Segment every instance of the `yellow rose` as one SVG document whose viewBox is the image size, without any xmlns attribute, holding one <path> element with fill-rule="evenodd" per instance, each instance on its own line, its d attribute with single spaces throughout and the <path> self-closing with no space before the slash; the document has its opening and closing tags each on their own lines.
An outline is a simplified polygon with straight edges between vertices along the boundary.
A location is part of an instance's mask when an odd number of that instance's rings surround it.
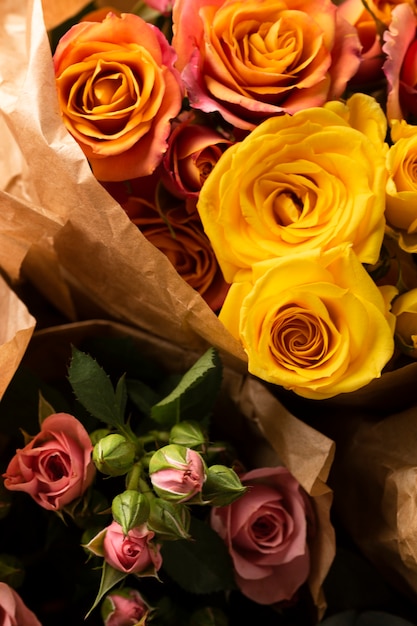
<svg viewBox="0 0 417 626">
<path fill-rule="evenodd" d="M 389 311 L 389 301 L 396 292 L 393 288 L 381 290 L 374 283 L 354 253 L 351 246 L 345 244 L 326 251 L 315 250 L 254 264 L 250 280 L 232 284 L 220 314 L 220 319 L 232 334 L 241 341 L 248 356 L 248 366 L 251 373 L 269 382 L 285 387 L 306 398 L 322 399 L 357 390 L 379 376 L 394 352 L 394 317 Z"/>
<path fill-rule="evenodd" d="M 232 282 L 240 270 L 248 271 L 257 262 L 317 248 L 326 249 L 345 242 L 351 243 L 361 262 L 373 264 L 377 261 L 384 234 L 385 185 L 387 177 L 385 163 L 386 146 L 383 141 L 386 121 L 373 97 L 362 95 L 341 106 L 333 103 L 270 119 L 262 123 L 241 142 L 229 147 L 216 164 L 201 189 L 198 208 L 206 232 L 211 241 L 226 280 Z"/>
<path fill-rule="evenodd" d="M 402 294 L 395 299 L 392 306 L 392 313 L 396 316 L 395 337 L 400 348 L 404 353 L 413 358 L 417 358 L 417 287 L 411 290 Z"/>
<path fill-rule="evenodd" d="M 389 224 L 399 235 L 399 245 L 409 252 L 417 252 L 417 131 L 416 127 L 408 124 L 404 121 L 392 121 L 391 137 L 394 143 L 390 148 L 387 155 L 387 167 L 389 175 L 387 185 L 386 218 Z"/>
</svg>

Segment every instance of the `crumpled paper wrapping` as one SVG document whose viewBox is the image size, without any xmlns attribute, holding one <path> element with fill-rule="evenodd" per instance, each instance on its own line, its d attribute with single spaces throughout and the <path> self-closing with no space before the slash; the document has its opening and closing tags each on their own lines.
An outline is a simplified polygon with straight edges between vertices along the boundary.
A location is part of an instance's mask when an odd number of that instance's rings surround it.
<svg viewBox="0 0 417 626">
<path fill-rule="evenodd" d="M 29 279 L 49 301 L 70 320 L 95 317 L 111 318 L 142 328 L 180 344 L 194 347 L 213 344 L 245 367 L 246 357 L 240 345 L 226 330 L 200 296 L 182 280 L 165 256 L 151 244 L 130 221 L 121 208 L 95 179 L 83 154 L 62 123 L 58 107 L 50 48 L 43 20 L 41 0 L 5 0 L 0 18 L 0 30 L 3 45 L 0 55 L 0 73 L 6 77 L 0 85 L 0 126 L 4 127 L 16 160 L 11 163 L 8 149 L 0 154 L 3 169 L 0 196 L 0 265 L 12 280 Z"/>
<path fill-rule="evenodd" d="M 378 569 L 389 583 L 415 602 L 417 596 L 417 405 L 414 392 L 414 402 L 402 411 L 393 413 L 381 419 L 371 419 L 369 413 L 355 412 L 338 424 L 328 416 L 320 426 L 324 432 L 335 439 L 337 452 L 330 474 L 329 483 L 334 490 L 334 510 L 338 518 L 362 552 Z"/>
<path fill-rule="evenodd" d="M 251 461 L 254 466 L 283 464 L 289 469 L 310 496 L 317 521 L 315 533 L 310 544 L 311 554 L 311 570 L 308 583 L 311 595 L 319 617 L 323 615 L 325 607 L 322 585 L 335 555 L 335 543 L 334 530 L 330 520 L 330 509 L 333 495 L 326 483 L 334 454 L 334 446 L 331 440 L 296 418 L 283 407 L 261 383 L 249 375 L 240 373 L 226 365 L 224 369 L 222 390 L 216 413 L 223 416 L 221 420 L 222 430 Z M 175 372 L 184 372 L 195 363 L 201 353 L 183 348 L 159 338 L 151 336 L 143 331 L 105 320 L 90 320 L 43 329 L 35 333 L 23 361 L 25 366 L 34 368 L 39 377 L 51 383 L 66 375 L 72 345 L 80 346 L 87 339 L 102 337 L 130 337 L 143 356 L 147 356 L 158 364 Z"/>
<path fill-rule="evenodd" d="M 2 397 L 16 370 L 24 354 L 34 330 L 36 322 L 35 318 L 29 313 L 27 308 L 10 288 L 3 278 L 0 277 L 0 398 Z"/>
</svg>

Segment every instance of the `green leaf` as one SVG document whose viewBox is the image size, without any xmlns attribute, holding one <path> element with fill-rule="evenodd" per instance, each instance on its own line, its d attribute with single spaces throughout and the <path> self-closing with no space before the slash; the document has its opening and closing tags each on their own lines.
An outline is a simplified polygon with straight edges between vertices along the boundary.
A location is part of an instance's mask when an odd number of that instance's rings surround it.
<svg viewBox="0 0 417 626">
<path fill-rule="evenodd" d="M 39 425 L 41 425 L 44 420 L 51 415 L 55 414 L 56 412 L 52 405 L 46 400 L 39 390 L 38 411 L 38 417 Z"/>
<path fill-rule="evenodd" d="M 180 540 L 164 543 L 161 552 L 163 559 L 163 567 L 167 574 L 187 592 L 198 594 L 208 594 L 235 588 L 233 564 L 225 544 L 218 534 L 206 523 L 192 517 L 190 529 L 192 540 Z"/>
<path fill-rule="evenodd" d="M 79 401 L 87 410 L 92 416 L 105 423 L 117 427 L 123 424 L 123 416 L 120 412 L 120 405 L 123 399 L 122 389 L 120 389 L 117 397 L 110 379 L 104 371 L 91 356 L 80 351 L 72 346 L 72 357 L 69 369 L 69 381 L 76 396 Z"/>
<path fill-rule="evenodd" d="M 136 407 L 145 415 L 149 417 L 151 416 L 151 412 L 152 406 L 160 401 L 160 396 L 147 385 L 139 380 L 132 380 L 130 379 L 126 381 L 128 396 Z"/>
<path fill-rule="evenodd" d="M 85 617 L 85 620 L 96 607 L 107 592 L 109 591 L 117 584 L 127 576 L 127 574 L 116 569 L 112 567 L 106 562 L 104 560 L 102 568 L 102 573 L 99 591 L 94 602 L 92 606 Z"/>
<path fill-rule="evenodd" d="M 118 413 L 122 418 L 125 414 L 127 401 L 128 396 L 127 393 L 126 379 L 124 374 L 118 381 L 116 387 L 115 396 L 116 404 L 118 408 Z"/>
<path fill-rule="evenodd" d="M 211 410 L 221 386 L 222 374 L 221 360 L 215 348 L 211 348 L 184 374 L 179 383 L 171 393 L 152 407 L 151 415 L 154 420 L 165 427 L 170 427 L 182 420 L 192 420 L 199 421 L 207 416 Z"/>
</svg>

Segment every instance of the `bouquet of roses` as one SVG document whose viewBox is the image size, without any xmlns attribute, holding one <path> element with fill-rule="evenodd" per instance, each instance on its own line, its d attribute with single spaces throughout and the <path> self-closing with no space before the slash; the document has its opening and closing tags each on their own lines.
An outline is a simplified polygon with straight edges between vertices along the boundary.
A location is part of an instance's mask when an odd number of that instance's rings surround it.
<svg viewBox="0 0 417 626">
<path fill-rule="evenodd" d="M 409 191 L 397 189 L 398 146 L 413 129 L 391 121 L 400 118 L 394 81 L 398 74 L 396 20 L 386 23 L 385 63 L 374 76 L 390 86 L 386 103 L 375 86 L 370 96 L 362 87 L 367 58 L 352 3 L 313 3 L 229 1 L 204 2 L 178 1 L 171 3 L 139 2 L 129 13 L 110 6 L 91 11 L 92 5 L 72 20 L 63 36 L 51 38 L 58 101 L 63 123 L 84 152 L 93 173 L 150 243 L 164 254 L 184 281 L 199 293 L 243 351 L 251 374 L 308 398 L 323 399 L 360 389 L 396 365 L 395 339 L 410 355 L 410 332 L 401 322 L 412 305 L 417 281 L 403 217 L 397 217 L 397 202 L 409 207 Z M 370 7 L 367 13 L 379 28 L 381 19 Z M 400 264 L 400 278 L 388 272 L 393 264 Z"/>
<path fill-rule="evenodd" d="M 53 380 L 39 379 L 27 365 L 37 360 L 36 349 L 10 385 L 0 408 L 5 443 L 3 453 L 1 579 L 9 596 L 15 588 L 43 625 L 81 623 L 85 616 L 91 624 L 233 624 L 244 615 L 262 615 L 266 623 L 274 623 L 280 614 L 297 611 L 314 624 L 316 612 L 306 590 L 307 580 L 319 579 L 317 566 L 326 552 L 310 561 L 329 530 L 321 501 L 311 497 L 268 446 L 254 422 L 230 407 L 230 398 L 225 403 L 223 383 L 230 374 L 223 369 L 216 350 L 209 349 L 185 373 L 169 372 L 144 351 L 135 350 L 130 338 L 95 338 L 90 324 L 87 344 L 108 366 L 109 375 L 90 354 L 72 346 L 67 378 L 61 379 L 62 359 L 53 359 L 47 369 L 55 370 Z M 64 329 L 64 341 L 52 332 L 51 343 L 70 349 Z M 49 340 L 41 334 L 38 345 L 44 354 Z M 32 526 L 22 535 L 22 521 L 30 516 Z M 257 389 L 258 402 L 266 402 L 263 392 Z M 24 387 L 28 403 L 18 401 Z M 242 406 L 251 407 L 248 396 Z"/>
</svg>

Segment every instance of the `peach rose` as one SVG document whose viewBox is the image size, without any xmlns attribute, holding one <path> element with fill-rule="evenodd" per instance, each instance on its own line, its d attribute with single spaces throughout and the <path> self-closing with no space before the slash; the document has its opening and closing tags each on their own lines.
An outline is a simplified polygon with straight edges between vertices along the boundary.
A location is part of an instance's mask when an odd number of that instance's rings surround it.
<svg viewBox="0 0 417 626">
<path fill-rule="evenodd" d="M 307 501 L 298 483 L 285 467 L 271 467 L 252 470 L 240 477 L 243 485 L 248 487 L 247 492 L 237 500 L 228 506 L 213 508 L 211 514 L 211 526 L 222 538 L 226 543 L 234 565 L 236 583 L 243 594 L 259 604 L 271 604 L 285 600 L 291 600 L 298 589 L 308 578 L 310 566 L 309 549 L 307 543 Z"/>
<path fill-rule="evenodd" d="M 173 199 L 176 205 L 161 214 L 154 202 L 150 201 L 145 198 L 129 197 L 122 205 L 132 222 L 136 224 L 146 238 L 168 258 L 179 274 L 192 288 L 196 290 L 214 311 L 219 310 L 223 302 L 229 286 L 224 279 L 211 244 L 204 231 L 199 217 L 188 214 L 186 206 L 182 204 L 181 200 Z"/>
<path fill-rule="evenodd" d="M 226 281 L 233 282 L 238 272 L 248 272 L 253 263 L 317 248 L 326 249 L 344 242 L 352 243 L 354 250 L 363 263 L 377 262 L 384 233 L 385 186 L 387 177 L 385 157 L 387 147 L 384 143 L 386 120 L 381 108 L 374 99 L 363 94 L 355 94 L 346 105 L 341 102 L 329 102 L 321 108 L 317 107 L 300 111 L 292 116 L 287 114 L 264 121 L 242 141 L 229 147 L 219 160 L 201 190 L 197 206 L 205 231 L 210 239 Z"/>
<path fill-rule="evenodd" d="M 160 162 L 167 146 L 166 141 L 170 131 L 170 120 L 178 114 L 182 105 L 183 90 L 178 73 L 173 66 L 175 53 L 160 30 L 134 14 L 123 14 L 119 17 L 109 12 L 103 22 L 82 22 L 73 26 L 60 40 L 54 55 L 54 64 L 59 103 L 65 125 L 83 150 L 91 165 L 94 174 L 99 180 L 108 181 L 124 180 L 150 174 Z"/>
<path fill-rule="evenodd" d="M 229 123 L 239 128 L 251 129 L 266 118 L 286 112 L 291 114 L 304 108 L 321 105 L 328 100 L 342 95 L 348 81 L 357 71 L 360 61 L 360 44 L 355 28 L 341 17 L 331 0 L 176 0 L 173 9 L 173 45 L 178 54 L 177 67 L 181 72 L 191 106 L 208 113 L 217 112 Z"/>
<path fill-rule="evenodd" d="M 3 582 L 0 582 L 0 617 L 2 626 L 42 626 L 34 614 L 24 603 L 16 591 Z"/>
<path fill-rule="evenodd" d="M 121 525 L 114 521 L 102 532 L 104 536 L 103 544 L 104 558 L 113 568 L 128 574 L 136 574 L 140 576 L 155 575 L 155 572 L 159 570 L 162 564 L 162 558 L 160 554 L 160 546 L 152 543 L 154 533 L 144 525 L 131 529 L 125 536 Z"/>
<path fill-rule="evenodd" d="M 378 288 L 355 255 L 351 246 L 346 244 L 324 251 L 318 249 L 254 264 L 250 280 L 231 285 L 219 317 L 231 334 L 240 340 L 248 356 L 248 370 L 260 378 L 293 391 L 300 396 L 313 399 L 323 399 L 359 389 L 380 375 L 394 351 L 394 317 L 389 311 L 389 302 L 397 291 L 394 287 Z"/>
<path fill-rule="evenodd" d="M 64 413 L 58 413 L 49 416 L 42 423 L 40 433 L 33 438 L 23 449 L 18 449 L 3 475 L 5 479 L 4 483 L 6 488 L 13 491 L 22 491 L 27 493 L 43 508 L 51 510 L 60 510 L 66 505 L 82 495 L 92 483 L 95 475 L 95 469 L 91 458 L 92 446 L 88 433 L 79 421 L 71 415 Z"/>
</svg>

